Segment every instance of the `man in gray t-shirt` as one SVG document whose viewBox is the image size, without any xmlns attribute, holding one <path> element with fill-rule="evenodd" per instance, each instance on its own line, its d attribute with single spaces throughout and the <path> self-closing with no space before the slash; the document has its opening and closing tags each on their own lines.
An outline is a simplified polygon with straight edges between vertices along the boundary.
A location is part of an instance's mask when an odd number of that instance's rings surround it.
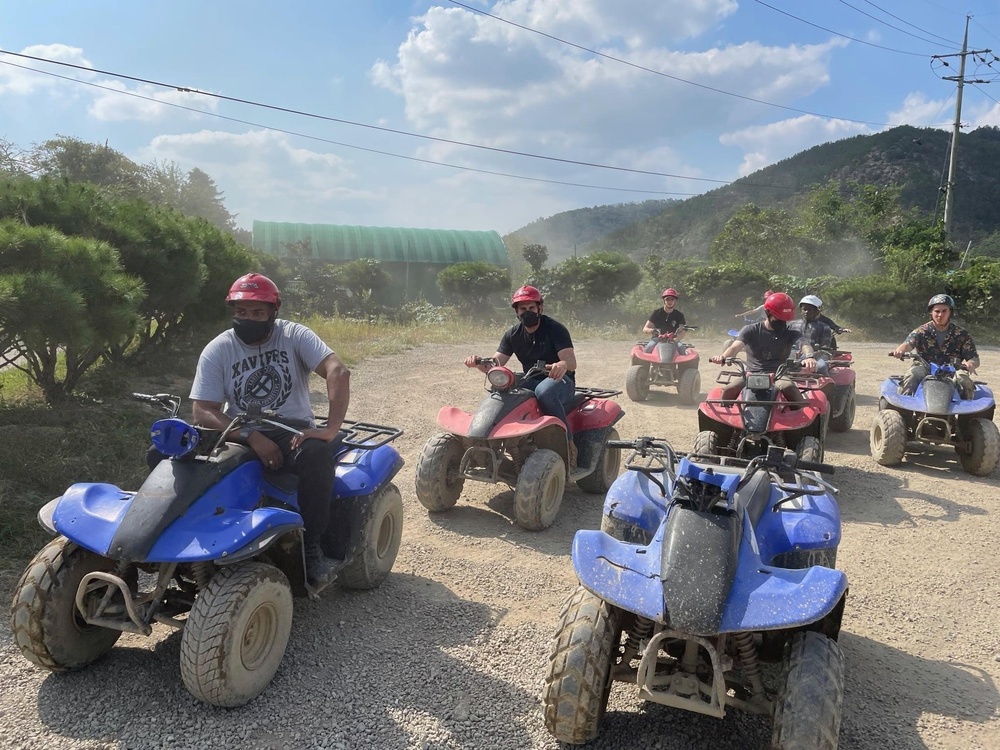
<svg viewBox="0 0 1000 750">
<path fill-rule="evenodd" d="M 298 501 L 305 528 L 304 541 L 308 582 L 318 590 L 331 582 L 336 565 L 324 555 L 320 541 L 329 524 L 334 475 L 331 443 L 337 437 L 349 404 L 349 371 L 334 352 L 308 327 L 276 317 L 281 301 L 277 286 L 266 277 L 252 272 L 235 281 L 226 300 L 233 312 L 233 328 L 218 335 L 202 351 L 190 395 L 195 423 L 209 428 L 226 429 L 234 415 L 253 405 L 308 426 L 297 435 L 277 428 L 257 431 L 247 428 L 229 437 L 247 443 L 268 471 L 289 468 L 299 476 Z M 309 398 L 308 378 L 313 371 L 326 381 L 329 406 L 327 427 L 316 429 Z"/>
</svg>

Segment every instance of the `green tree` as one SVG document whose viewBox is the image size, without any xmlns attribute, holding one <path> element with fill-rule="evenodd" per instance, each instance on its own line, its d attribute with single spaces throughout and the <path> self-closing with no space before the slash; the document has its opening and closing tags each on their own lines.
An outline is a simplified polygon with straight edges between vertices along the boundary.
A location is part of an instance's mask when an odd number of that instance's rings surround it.
<svg viewBox="0 0 1000 750">
<path fill-rule="evenodd" d="M 438 286 L 446 298 L 467 312 L 471 312 L 491 306 L 491 298 L 510 290 L 511 278 L 506 268 L 481 262 L 464 262 L 455 264 L 444 269 L 437 276 Z"/>
<path fill-rule="evenodd" d="M 785 273 L 804 265 L 803 250 L 804 239 L 795 218 L 783 209 L 763 209 L 751 203 L 743 206 L 726 224 L 713 241 L 711 247 L 711 257 L 715 262 L 743 264 L 757 268 L 766 273 Z"/>
<path fill-rule="evenodd" d="M 116 252 L 109 244 L 86 238 L 71 238 L 47 227 L 26 227 L 15 221 L 0 221 L 0 324 L 0 351 L 16 351 L 19 359 L 12 364 L 38 385 L 49 404 L 64 399 L 73 392 L 84 373 L 98 361 L 107 349 L 133 334 L 140 318 L 138 309 L 143 297 L 142 281 L 123 272 Z"/>
<path fill-rule="evenodd" d="M 144 196 L 146 191 L 145 176 L 141 167 L 107 144 L 94 144 L 70 136 L 59 136 L 34 147 L 29 157 L 35 171 L 40 175 L 76 182 L 91 183 L 100 186 L 110 194 L 118 197 L 131 198 Z"/>
<path fill-rule="evenodd" d="M 548 259 L 548 248 L 544 245 L 532 243 L 524 246 L 522 250 L 522 255 L 524 259 L 528 264 L 534 276 L 539 277 L 542 275 L 544 266 Z"/>
<path fill-rule="evenodd" d="M 350 304 L 343 312 L 347 314 L 368 317 L 375 312 L 374 298 L 378 292 L 388 287 L 392 278 L 383 270 L 380 261 L 370 258 L 363 258 L 333 267 L 332 278 L 342 290 L 346 290 Z"/>
<path fill-rule="evenodd" d="M 639 265 L 620 253 L 598 252 L 587 256 L 567 259 L 552 270 L 553 288 L 558 289 L 565 300 L 574 303 L 593 303 L 606 304 L 618 299 L 638 286 L 642 279 L 642 271 Z"/>
<path fill-rule="evenodd" d="M 216 227 L 228 231 L 234 230 L 235 225 L 235 217 L 224 206 L 224 195 L 212 177 L 198 168 L 194 168 L 188 172 L 187 177 L 182 187 L 180 197 L 180 210 L 187 215 L 203 218 Z"/>
</svg>

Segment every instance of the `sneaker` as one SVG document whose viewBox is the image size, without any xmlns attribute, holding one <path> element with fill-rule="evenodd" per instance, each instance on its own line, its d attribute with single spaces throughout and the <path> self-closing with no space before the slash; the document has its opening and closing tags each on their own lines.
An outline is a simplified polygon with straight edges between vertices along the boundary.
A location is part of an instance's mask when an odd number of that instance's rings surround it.
<svg viewBox="0 0 1000 750">
<path fill-rule="evenodd" d="M 333 583 L 336 578 L 336 563 L 325 555 L 320 544 L 316 542 L 306 546 L 305 551 L 306 576 L 308 585 L 317 591 Z"/>
<path fill-rule="evenodd" d="M 571 438 L 568 442 L 569 469 L 572 470 L 577 468 L 578 451 L 575 443 Z"/>
</svg>

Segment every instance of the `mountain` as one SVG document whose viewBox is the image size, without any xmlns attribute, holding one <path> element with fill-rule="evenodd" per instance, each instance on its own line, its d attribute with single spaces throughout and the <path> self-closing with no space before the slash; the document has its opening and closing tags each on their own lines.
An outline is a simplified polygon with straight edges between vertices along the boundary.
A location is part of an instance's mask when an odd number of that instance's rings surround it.
<svg viewBox="0 0 1000 750">
<path fill-rule="evenodd" d="M 560 213 L 547 218 L 540 218 L 506 236 L 505 241 L 512 235 L 516 235 L 522 245 L 533 244 L 545 245 L 548 250 L 549 264 L 556 263 L 573 255 L 587 246 L 626 228 L 643 222 L 662 213 L 669 205 L 678 202 L 675 200 L 648 200 L 643 202 L 619 204 L 577 209 Z"/>
<path fill-rule="evenodd" d="M 655 201 L 566 212 L 529 225 L 513 233 L 520 238 L 531 237 L 532 228 L 540 224 L 546 228 L 548 241 L 534 238 L 525 241 L 549 245 L 551 257 L 553 244 L 579 241 L 582 229 L 574 217 L 585 217 L 587 211 L 600 211 L 601 225 L 619 227 L 577 247 L 580 254 L 603 250 L 621 251 L 638 259 L 653 251 L 667 258 L 708 257 L 711 242 L 728 220 L 741 206 L 751 202 L 763 207 L 794 208 L 811 187 L 835 180 L 843 184 L 852 182 L 901 187 L 901 203 L 932 216 L 940 198 L 943 212 L 943 197 L 939 189 L 947 162 L 951 134 L 937 129 L 901 126 L 872 135 L 861 135 L 816 146 L 710 192 L 681 201 Z M 953 238 L 959 246 L 1000 230 L 1000 128 L 984 127 L 959 136 Z M 642 216 L 633 207 L 660 203 L 660 210 L 651 216 Z"/>
</svg>

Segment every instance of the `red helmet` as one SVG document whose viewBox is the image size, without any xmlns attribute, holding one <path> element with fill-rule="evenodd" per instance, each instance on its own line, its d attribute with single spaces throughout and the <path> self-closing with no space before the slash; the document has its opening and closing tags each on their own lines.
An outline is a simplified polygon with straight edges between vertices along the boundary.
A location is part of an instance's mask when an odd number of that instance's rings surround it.
<svg viewBox="0 0 1000 750">
<path fill-rule="evenodd" d="M 281 302 L 279 290 L 275 283 L 264 275 L 256 273 L 249 273 L 237 279 L 232 285 L 226 298 L 226 303 L 232 303 L 238 301 L 252 301 L 269 303 L 275 305 L 275 309 L 280 308 Z"/>
<path fill-rule="evenodd" d="M 540 306 L 543 302 L 543 298 L 539 290 L 535 287 L 526 285 L 521 287 L 514 292 L 511 304 L 516 309 L 516 305 L 521 302 L 537 302 Z"/>
<path fill-rule="evenodd" d="M 763 299 L 766 301 L 768 297 L 769 297 L 774 293 L 773 291 L 769 289 L 768 291 L 767 289 L 763 295 Z"/>
<path fill-rule="evenodd" d="M 782 292 L 777 292 L 770 295 L 766 300 L 764 304 L 765 311 L 778 320 L 788 322 L 793 320 L 795 316 L 795 306 L 790 296 Z"/>
<path fill-rule="evenodd" d="M 661 298 L 664 298 L 670 296 L 674 297 L 675 299 L 679 297 L 677 291 L 673 288 L 665 288 L 661 294 Z"/>
</svg>

